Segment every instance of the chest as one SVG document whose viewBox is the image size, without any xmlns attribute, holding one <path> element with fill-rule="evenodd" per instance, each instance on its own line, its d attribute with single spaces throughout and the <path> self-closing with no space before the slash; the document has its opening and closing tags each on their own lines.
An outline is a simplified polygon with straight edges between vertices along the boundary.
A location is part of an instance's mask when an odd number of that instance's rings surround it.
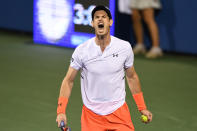
<svg viewBox="0 0 197 131">
<path fill-rule="evenodd" d="M 87 54 L 86 59 L 83 60 L 83 68 L 85 68 L 88 72 L 96 74 L 112 74 L 120 71 L 123 70 L 125 61 L 126 59 L 126 55 L 120 51 L 113 51 L 105 53 L 101 54 L 97 53 L 96 52 L 91 54 Z"/>
</svg>

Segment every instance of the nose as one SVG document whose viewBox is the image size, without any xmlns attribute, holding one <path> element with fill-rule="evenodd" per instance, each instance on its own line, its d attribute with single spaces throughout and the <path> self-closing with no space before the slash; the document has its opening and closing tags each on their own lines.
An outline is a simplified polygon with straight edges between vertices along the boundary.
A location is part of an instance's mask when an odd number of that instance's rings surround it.
<svg viewBox="0 0 197 131">
<path fill-rule="evenodd" d="M 102 17 L 98 17 L 100 18 L 97 20 L 101 21 L 102 19 Z"/>
<path fill-rule="evenodd" d="M 102 19 L 100 16 L 98 20 L 101 21 Z"/>
</svg>

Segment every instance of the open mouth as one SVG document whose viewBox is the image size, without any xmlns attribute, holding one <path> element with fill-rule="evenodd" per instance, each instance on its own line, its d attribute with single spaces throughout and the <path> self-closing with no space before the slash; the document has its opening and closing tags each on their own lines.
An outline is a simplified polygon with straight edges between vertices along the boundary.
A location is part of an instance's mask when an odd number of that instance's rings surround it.
<svg viewBox="0 0 197 131">
<path fill-rule="evenodd" d="M 100 24 L 99 23 L 98 28 L 104 28 L 104 24 Z"/>
</svg>

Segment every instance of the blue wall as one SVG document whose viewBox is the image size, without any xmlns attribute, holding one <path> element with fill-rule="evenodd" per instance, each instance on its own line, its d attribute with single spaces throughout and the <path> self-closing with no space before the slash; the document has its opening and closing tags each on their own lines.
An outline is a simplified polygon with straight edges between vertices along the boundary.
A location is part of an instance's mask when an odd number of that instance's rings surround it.
<svg viewBox="0 0 197 131">
<path fill-rule="evenodd" d="M 8 29 L 12 30 L 16 30 L 28 32 L 32 32 L 33 28 L 33 0 L 2 0 L 0 3 L 0 28 Z"/>
<path fill-rule="evenodd" d="M 190 1 L 182 0 L 162 0 L 163 9 L 157 14 L 156 19 L 158 23 L 160 31 L 160 38 L 162 50 L 163 49 L 167 51 L 178 52 L 184 53 L 197 54 L 197 18 L 196 16 L 197 8 L 194 7 L 197 5 L 197 0 L 188 0 Z M 0 2 L 0 28 L 29 32 L 33 32 L 33 1 L 27 0 L 5 0 Z M 116 24 L 116 36 L 128 40 L 132 43 L 135 41 L 133 33 L 130 15 L 125 15 L 120 13 L 117 11 L 115 12 L 117 13 L 115 22 Z M 146 30 L 145 42 L 147 43 L 147 46 L 150 46 L 150 41 Z"/>
<path fill-rule="evenodd" d="M 171 51 L 180 52 L 192 53 L 197 54 L 197 16 L 196 18 L 197 7 L 196 9 L 197 1 L 195 0 L 188 0 L 190 1 L 182 0 L 162 0 L 163 8 L 157 18 L 158 24 L 159 24 L 161 40 L 161 45 L 163 49 Z"/>
</svg>

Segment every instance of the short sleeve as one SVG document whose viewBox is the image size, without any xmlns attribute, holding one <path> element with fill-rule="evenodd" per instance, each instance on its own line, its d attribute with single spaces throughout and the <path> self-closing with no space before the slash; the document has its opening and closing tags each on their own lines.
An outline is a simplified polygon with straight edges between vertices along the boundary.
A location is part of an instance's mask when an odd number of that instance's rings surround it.
<svg viewBox="0 0 197 131">
<path fill-rule="evenodd" d="M 133 51 L 131 45 L 129 44 L 128 48 L 126 50 L 126 55 L 127 55 L 124 65 L 125 70 L 126 69 L 133 66 L 134 58 Z"/>
<path fill-rule="evenodd" d="M 70 62 L 70 66 L 75 69 L 77 70 L 81 69 L 82 65 L 82 61 L 80 55 L 81 57 L 81 54 L 79 48 L 76 48 L 72 55 L 71 61 Z"/>
</svg>

